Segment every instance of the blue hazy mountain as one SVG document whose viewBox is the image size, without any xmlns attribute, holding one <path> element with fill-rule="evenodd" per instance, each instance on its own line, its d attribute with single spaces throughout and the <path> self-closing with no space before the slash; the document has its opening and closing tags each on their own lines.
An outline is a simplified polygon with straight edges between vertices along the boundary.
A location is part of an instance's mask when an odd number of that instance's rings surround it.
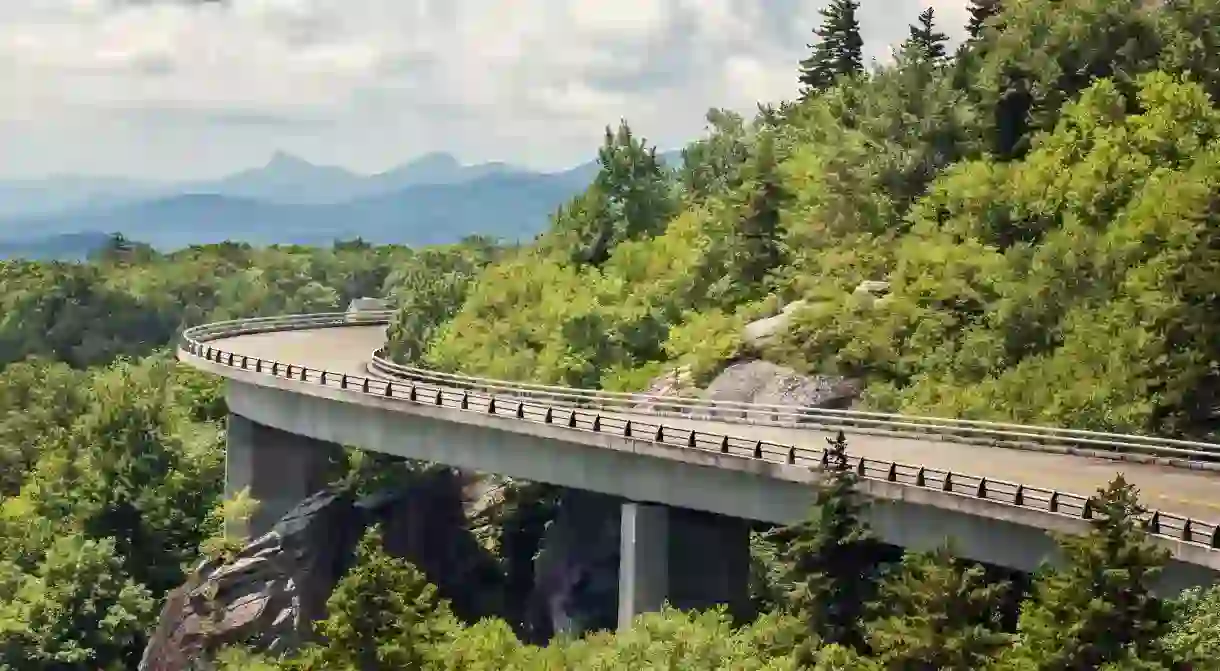
<svg viewBox="0 0 1220 671">
<path fill-rule="evenodd" d="M 0 218 L 36 214 L 60 213 L 88 207 L 104 207 L 142 199 L 170 189 L 171 186 L 131 179 L 70 175 L 55 175 L 40 179 L 33 179 L 0 181 Z"/>
<path fill-rule="evenodd" d="M 76 258 L 77 250 L 104 233 L 116 232 L 166 251 L 189 245 L 235 240 L 257 244 L 330 244 L 333 240 L 360 237 L 370 242 L 418 245 L 450 243 L 473 233 L 526 242 L 544 229 L 556 208 L 587 187 L 598 169 L 595 161 L 558 173 L 538 173 L 500 162 L 466 166 L 447 154 L 429 154 L 397 168 L 374 175 L 362 175 L 337 167 L 316 165 L 281 152 L 264 165 L 216 180 L 173 185 L 125 182 L 117 190 L 94 189 L 85 204 L 66 210 L 0 216 L 0 256 Z M 63 254 L 50 254 L 61 247 Z"/>
<path fill-rule="evenodd" d="M 106 246 L 111 240 L 111 234 L 95 231 L 46 236 L 24 241 L 0 241 L 0 259 L 20 258 L 38 260 L 80 261 Z"/>
</svg>

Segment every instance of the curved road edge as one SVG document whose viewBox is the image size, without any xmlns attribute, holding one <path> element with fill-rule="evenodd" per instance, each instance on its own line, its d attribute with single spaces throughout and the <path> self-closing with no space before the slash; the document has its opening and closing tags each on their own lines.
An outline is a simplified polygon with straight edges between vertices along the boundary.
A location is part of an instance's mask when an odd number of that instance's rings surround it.
<svg viewBox="0 0 1220 671">
<path fill-rule="evenodd" d="M 463 388 L 330 371 L 227 352 L 218 342 L 215 347 L 208 342 L 245 334 L 352 326 L 367 326 L 383 324 L 388 315 L 335 313 L 240 320 L 205 325 L 184 331 L 178 354 L 181 360 L 202 359 L 217 373 L 238 368 L 244 375 L 268 376 L 330 388 L 348 394 L 379 396 L 381 400 L 431 405 L 534 423 L 553 424 L 557 428 L 584 433 L 612 434 L 624 438 L 736 459 L 756 460 L 815 469 L 825 459 L 825 451 L 671 427 L 662 424 L 641 422 L 569 406 L 560 406 L 528 399 L 507 400 L 502 396 Z M 1077 528 L 1091 516 L 1090 497 L 907 464 L 852 457 L 853 466 L 864 480 L 920 490 L 938 490 L 939 494 L 1047 514 L 1076 521 Z M 1220 569 L 1220 535 L 1216 524 L 1165 512 L 1151 511 L 1146 521 L 1149 532 L 1183 561 Z"/>
</svg>

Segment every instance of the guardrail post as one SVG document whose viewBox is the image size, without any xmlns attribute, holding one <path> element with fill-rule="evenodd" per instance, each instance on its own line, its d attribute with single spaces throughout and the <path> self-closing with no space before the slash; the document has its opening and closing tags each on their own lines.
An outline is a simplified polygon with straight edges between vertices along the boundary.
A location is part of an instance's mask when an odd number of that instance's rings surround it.
<svg viewBox="0 0 1220 671">
<path fill-rule="evenodd" d="M 249 357 L 243 354 L 241 361 L 241 367 L 243 370 L 248 369 Z"/>
<path fill-rule="evenodd" d="M 1145 529 L 1154 534 L 1160 533 L 1160 524 L 1159 511 L 1154 510 L 1150 517 L 1144 525 Z M 1183 540 L 1189 540 L 1189 519 L 1184 525 L 1184 536 Z"/>
<path fill-rule="evenodd" d="M 627 420 L 624 426 L 624 437 L 630 438 L 632 431 L 632 424 L 630 420 Z"/>
<path fill-rule="evenodd" d="M 658 443 L 664 443 L 664 425 L 658 424 L 656 430 L 654 440 Z"/>
<path fill-rule="evenodd" d="M 1213 529 L 1211 536 L 1209 544 L 1211 548 L 1216 549 L 1220 549 L 1220 524 Z"/>
<path fill-rule="evenodd" d="M 346 389 L 348 382 L 348 378 L 347 374 L 343 374 L 340 379 L 340 389 Z"/>
<path fill-rule="evenodd" d="M 728 435 L 722 437 L 720 448 L 720 452 L 725 454 L 729 453 L 730 449 L 730 441 Z"/>
<path fill-rule="evenodd" d="M 763 457 L 762 441 L 758 440 L 755 444 L 753 452 L 753 457 L 756 459 L 762 459 Z"/>
<path fill-rule="evenodd" d="M 255 364 L 255 372 L 262 373 L 262 365 L 263 361 L 261 359 L 256 359 Z M 273 372 L 274 375 L 274 369 Z"/>
<path fill-rule="evenodd" d="M 892 482 L 897 482 L 897 462 L 890 462 L 890 464 L 887 475 L 887 481 Z"/>
<path fill-rule="evenodd" d="M 689 433 L 687 441 L 687 445 L 689 448 L 693 448 L 697 447 L 697 436 L 696 431 L 692 429 Z"/>
<path fill-rule="evenodd" d="M 1182 540 L 1186 542 L 1191 542 L 1193 534 L 1192 522 L 1191 518 L 1188 517 L 1184 519 L 1183 525 Z M 1154 511 L 1154 517 L 1158 516 L 1160 511 Z"/>
<path fill-rule="evenodd" d="M 601 419 L 600 415 L 595 415 L 592 426 L 592 430 L 595 432 L 599 432 L 601 429 Z"/>
<path fill-rule="evenodd" d="M 916 480 L 915 484 L 919 487 L 923 487 L 926 485 L 925 478 L 925 467 L 920 467 L 917 472 L 916 476 Z"/>
<path fill-rule="evenodd" d="M 307 381 L 307 368 L 304 366 L 300 366 L 300 381 Z"/>
<path fill-rule="evenodd" d="M 516 410 L 516 417 L 519 419 L 524 419 L 525 415 L 524 410 L 524 402 L 518 402 Z"/>
<path fill-rule="evenodd" d="M 1059 500 L 1058 502 L 1059 495 L 1058 491 L 1052 491 L 1048 501 L 1049 512 L 1058 512 L 1059 504 Z"/>
<path fill-rule="evenodd" d="M 320 370 L 320 383 L 325 386 L 327 382 L 327 370 Z"/>
<path fill-rule="evenodd" d="M 367 394 L 370 390 L 370 382 L 369 378 L 365 377 L 362 383 L 362 392 Z"/>
<path fill-rule="evenodd" d="M 863 478 L 866 474 L 866 462 L 864 457 L 860 457 L 857 464 L 857 475 Z"/>
<path fill-rule="evenodd" d="M 553 424 L 553 409 L 548 406 L 545 414 L 544 423 L 549 424 Z"/>
<path fill-rule="evenodd" d="M 976 492 L 976 496 L 979 498 L 987 498 L 987 494 L 986 477 L 980 479 Z"/>
<path fill-rule="evenodd" d="M 1014 496 L 1014 505 L 1020 506 L 1024 506 L 1024 489 L 1023 485 L 1018 484 L 1015 491 Z"/>
<path fill-rule="evenodd" d="M 465 391 L 462 394 L 460 407 L 463 411 L 469 409 L 469 393 Z"/>
<path fill-rule="evenodd" d="M 952 492 L 952 471 L 946 471 L 942 485 L 942 490 L 948 492 Z"/>
<path fill-rule="evenodd" d="M 790 465 L 794 465 L 796 462 L 796 446 L 791 446 L 788 451 L 787 458 L 787 463 Z"/>
<path fill-rule="evenodd" d="M 1093 499 L 1091 498 L 1087 498 L 1082 506 L 1082 518 L 1087 520 L 1092 518 Z"/>
<path fill-rule="evenodd" d="M 496 414 L 496 400 L 494 396 L 489 399 L 488 408 L 487 412 L 492 415 Z"/>
<path fill-rule="evenodd" d="M 572 409 L 569 414 L 568 420 L 568 424 L 567 424 L 569 428 L 577 428 L 577 414 L 575 409 Z"/>
<path fill-rule="evenodd" d="M 443 394 L 442 390 L 438 389 L 436 393 L 435 402 L 435 406 L 443 406 Z"/>
</svg>

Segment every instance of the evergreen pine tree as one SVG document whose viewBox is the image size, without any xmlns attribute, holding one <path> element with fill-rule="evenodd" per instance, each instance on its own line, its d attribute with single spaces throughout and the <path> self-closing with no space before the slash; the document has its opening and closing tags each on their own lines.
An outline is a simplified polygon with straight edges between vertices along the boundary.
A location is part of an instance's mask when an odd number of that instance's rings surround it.
<svg viewBox="0 0 1220 671">
<path fill-rule="evenodd" d="M 316 626 L 324 642 L 305 650 L 293 667 L 310 671 L 335 670 L 372 671 L 423 668 L 428 658 L 428 647 L 439 640 L 454 622 L 446 602 L 437 597 L 436 589 L 419 570 L 407 561 L 389 556 L 384 550 L 380 529 L 375 526 L 363 536 L 356 553 L 355 564 L 339 582 L 327 602 L 328 617 Z"/>
<path fill-rule="evenodd" d="M 968 9 L 970 16 L 967 26 L 968 35 L 970 40 L 977 40 L 981 38 L 987 19 L 998 14 L 1002 11 L 1001 0 L 971 0 Z"/>
<path fill-rule="evenodd" d="M 678 204 L 673 190 L 672 174 L 657 155 L 655 147 L 635 135 L 624 119 L 616 130 L 606 126 L 603 145 L 598 154 L 599 170 L 589 190 L 570 205 L 566 216 L 561 212 L 555 219 L 569 222 L 556 225 L 560 228 L 575 228 L 576 243 L 571 255 L 574 261 L 598 265 L 606 260 L 615 246 L 623 241 L 651 236 L 663 232 Z"/>
<path fill-rule="evenodd" d="M 1151 594 L 1151 584 L 1168 558 L 1168 552 L 1149 541 L 1138 517 L 1146 511 L 1138 503 L 1137 490 L 1119 475 L 1092 500 L 1091 533 L 1059 539 L 1066 563 L 1064 569 L 1048 571 L 1037 579 L 1032 598 L 1024 604 L 1018 626 L 1018 645 L 1011 651 L 1013 668 L 1066 669 L 1099 669 L 1111 664 L 1124 664 L 1123 668 L 1153 668 L 1170 662 L 1161 641 L 1170 627 L 1169 607 Z"/>
<path fill-rule="evenodd" d="M 863 645 L 862 619 L 867 605 L 875 595 L 878 576 L 878 547 L 864 519 L 866 504 L 855 489 L 858 478 L 848 462 L 844 435 L 841 431 L 826 452 L 825 479 L 816 488 L 815 499 L 809 517 L 804 521 L 777 531 L 775 537 L 780 546 L 780 559 L 784 566 L 785 599 L 789 610 L 807 622 L 811 633 L 825 643 L 838 643 L 859 648 Z"/>
<path fill-rule="evenodd" d="M 820 11 L 823 21 L 821 26 L 814 31 L 818 43 L 807 46 L 813 50 L 809 57 L 801 61 L 799 80 L 803 87 L 803 94 L 816 93 L 830 88 L 839 77 L 857 75 L 863 71 L 862 39 L 856 14 L 859 7 L 859 0 L 832 0 L 829 6 Z"/>
<path fill-rule="evenodd" d="M 1011 637 L 1002 631 L 1002 602 L 1009 587 L 1008 583 L 988 583 L 983 567 L 977 565 L 963 566 L 947 547 L 931 554 L 909 553 L 904 557 L 900 570 L 882 584 L 877 609 L 882 616 L 867 625 L 867 641 L 875 659 L 886 669 L 935 669 L 951 671 L 970 671 L 986 667 L 997 651 L 1010 643 Z"/>
<path fill-rule="evenodd" d="M 910 25 L 910 34 L 903 46 L 903 52 L 910 54 L 917 54 L 919 58 L 930 61 L 941 61 L 946 55 L 946 44 L 948 40 L 946 35 L 936 30 L 934 18 L 934 9 L 930 7 L 919 14 L 916 25 Z"/>
<path fill-rule="evenodd" d="M 743 171 L 747 193 L 738 222 L 738 234 L 741 244 L 735 247 L 731 273 L 742 292 L 741 299 L 745 301 L 761 298 L 766 292 L 765 281 L 769 272 L 782 262 L 780 219 L 780 209 L 786 198 L 778 171 L 774 134 L 768 130 L 759 134 L 757 143 Z"/>
</svg>

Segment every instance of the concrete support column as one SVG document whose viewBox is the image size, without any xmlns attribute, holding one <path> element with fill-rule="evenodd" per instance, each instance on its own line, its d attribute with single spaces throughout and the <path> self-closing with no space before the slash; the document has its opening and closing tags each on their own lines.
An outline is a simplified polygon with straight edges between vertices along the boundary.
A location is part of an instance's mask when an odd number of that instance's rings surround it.
<svg viewBox="0 0 1220 671">
<path fill-rule="evenodd" d="M 734 615 L 745 616 L 749 607 L 749 523 L 743 520 L 702 512 L 629 502 L 622 505 L 621 521 L 618 625 L 626 628 L 639 613 L 658 611 L 667 600 L 675 608 L 703 610 L 725 603 Z"/>
<path fill-rule="evenodd" d="M 628 627 L 633 619 L 640 613 L 660 610 L 668 596 L 669 570 L 669 511 L 663 506 L 627 502 L 621 506 L 621 522 L 618 611 L 618 623 L 620 628 Z"/>
<path fill-rule="evenodd" d="M 245 529 L 232 526 L 225 529 L 228 535 L 246 535 L 254 539 L 269 531 L 282 516 L 307 497 L 321 490 L 328 484 L 333 473 L 334 459 L 342 452 L 338 445 L 289 433 L 253 422 L 239 415 L 230 414 L 228 418 L 225 472 L 225 497 L 230 498 L 246 487 L 260 505 Z"/>
</svg>

